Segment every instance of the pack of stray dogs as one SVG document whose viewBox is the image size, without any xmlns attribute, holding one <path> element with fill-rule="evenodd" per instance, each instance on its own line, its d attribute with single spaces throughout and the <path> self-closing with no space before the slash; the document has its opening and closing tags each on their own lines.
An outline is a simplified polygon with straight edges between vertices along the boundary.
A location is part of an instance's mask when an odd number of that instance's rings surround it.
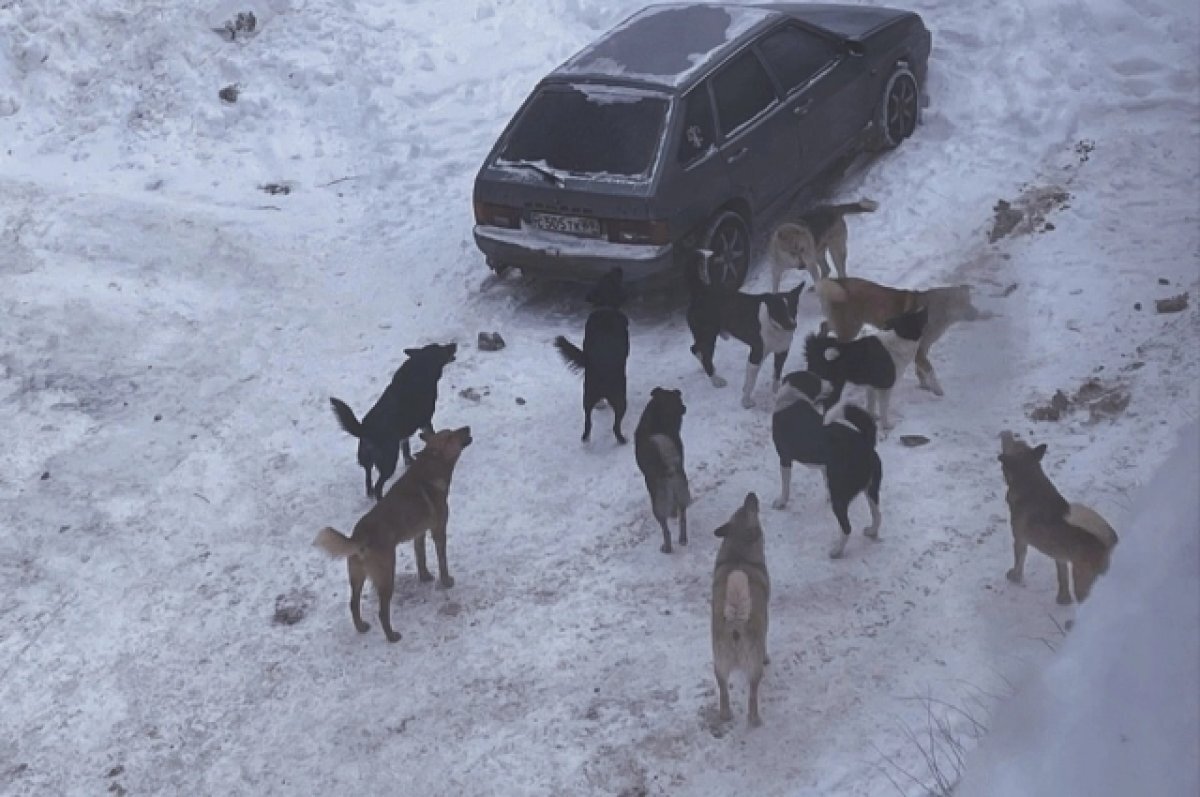
<svg viewBox="0 0 1200 797">
<path fill-rule="evenodd" d="M 819 207 L 776 227 L 769 244 L 773 291 L 754 295 L 713 282 L 709 275 L 710 253 L 699 249 L 684 272 L 690 296 L 685 318 L 692 337 L 691 351 L 714 388 L 727 386 L 713 365 L 717 339 L 737 339 L 749 349 L 741 398 L 743 408 L 754 408 L 759 371 L 767 353 L 772 355 L 771 437 L 780 466 L 780 492 L 772 508 L 786 510 L 791 497 L 793 464 L 821 472 L 836 524 L 829 557 L 843 558 L 851 533 L 849 507 L 864 494 L 872 521 L 862 531 L 869 540 L 880 538 L 883 466 L 878 443 L 893 426 L 890 399 L 911 365 L 920 388 L 940 397 L 946 395 L 930 359 L 931 348 L 954 324 L 991 318 L 972 304 L 970 285 L 911 290 L 890 287 L 847 275 L 847 215 L 875 212 L 879 205 L 867 198 L 854 203 Z M 453 587 L 447 556 L 449 490 L 456 463 L 472 439 L 470 428 L 433 430 L 439 379 L 458 351 L 455 343 L 405 349 L 406 358 L 381 396 L 360 421 L 346 401 L 329 399 L 338 424 L 358 441 L 357 462 L 364 469 L 366 494 L 376 502 L 356 523 L 350 537 L 331 527 L 321 528 L 314 545 L 348 564 L 351 617 L 357 632 L 370 630 L 360 611 L 363 587 L 369 579 L 379 599 L 378 620 L 390 643 L 402 638 L 390 621 L 398 544 L 411 541 L 420 581 L 435 580 L 427 565 L 426 534 L 434 538 L 440 587 Z M 1083 601 L 1108 566 L 1118 535 L 1093 508 L 1065 500 L 1041 467 L 1047 445 L 1032 446 L 1003 430 L 999 456 L 1013 536 L 1014 563 L 1006 578 L 1021 584 L 1029 545 L 1056 561 L 1059 604 Z M 731 720 L 729 676 L 739 670 L 748 681 L 748 724 L 760 725 L 758 689 L 767 664 L 770 586 L 758 495 L 751 491 L 715 534 L 721 540 L 712 577 L 711 639 L 721 721 Z M 619 445 L 627 442 L 622 426 L 628 407 L 626 365 L 630 350 L 629 318 L 620 310 L 628 296 L 619 267 L 599 279 L 585 298 L 592 306 L 579 347 L 560 334 L 552 344 L 568 368 L 583 376 L 583 443 L 590 441 L 594 412 L 606 405 L 613 413 L 612 432 Z M 634 431 L 634 452 L 666 554 L 688 543 L 687 510 L 693 499 L 687 476 L 682 429 L 686 409 L 680 389 L 653 387 Z M 806 369 L 784 373 L 798 325 L 799 301 L 807 282 L 783 292 L 779 289 L 787 271 L 798 270 L 810 278 L 825 320 L 802 341 Z M 413 455 L 409 439 L 418 433 L 424 447 Z M 402 456 L 405 470 L 385 492 Z M 849 399 L 861 387 L 866 408 Z"/>
</svg>

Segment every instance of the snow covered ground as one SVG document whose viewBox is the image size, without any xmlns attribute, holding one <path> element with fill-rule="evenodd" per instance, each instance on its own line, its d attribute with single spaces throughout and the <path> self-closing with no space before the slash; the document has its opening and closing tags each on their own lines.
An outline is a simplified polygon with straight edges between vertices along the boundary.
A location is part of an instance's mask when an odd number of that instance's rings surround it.
<svg viewBox="0 0 1200 797">
<path fill-rule="evenodd" d="M 926 723 L 925 695 L 950 702 L 996 693 L 1054 657 L 1045 643 L 1075 611 L 1055 606 L 1053 563 L 1033 554 L 1022 588 L 1003 579 L 1012 557 L 996 433 L 1008 427 L 1050 445 L 1045 467 L 1066 495 L 1095 505 L 1126 538 L 1132 498 L 1200 407 L 1196 301 L 1200 299 L 1200 9 L 1163 0 L 912 1 L 935 35 L 925 123 L 904 147 L 850 174 L 837 196 L 876 198 L 881 209 L 851 221 L 850 272 L 898 286 L 967 282 L 994 319 L 955 327 L 933 352 L 947 397 L 918 392 L 910 375 L 893 400 L 900 427 L 883 444 L 883 541 L 853 537 L 842 562 L 823 555 L 834 527 L 819 480 L 797 471 L 792 508 L 764 513 L 772 578 L 772 662 L 762 688 L 763 729 L 717 725 L 707 617 L 716 528 L 751 489 L 773 498 L 779 476 L 769 441 L 769 388 L 759 385 L 759 409 L 742 411 L 735 391 L 712 389 L 690 356 L 682 313 L 650 299 L 631 306 L 630 431 L 652 386 L 681 387 L 689 409 L 683 428 L 694 495 L 691 546 L 664 557 L 632 453 L 603 434 L 580 446 L 579 386 L 548 344 L 560 332 L 578 339 L 586 312 L 577 290 L 489 282 L 471 238 L 471 179 L 492 140 L 537 78 L 640 5 L 640 0 L 233 1 L 200 9 L 184 0 L 0 1 L 0 425 L 0 791 L 17 794 L 417 792 L 434 795 L 666 794 L 861 795 L 919 793 L 897 770 L 920 771 L 922 756 L 903 732 Z M 353 445 L 327 409 L 332 394 L 365 411 L 412 345 L 450 339 L 461 346 L 444 379 L 436 423 L 474 428 L 451 490 L 451 591 L 418 584 L 410 555 L 402 550 L 393 615 L 400 643 L 352 630 L 344 569 L 309 546 L 324 524 L 348 530 L 367 507 Z M 1059 389 L 1071 397 L 1091 378 L 1101 402 L 1047 423 L 1028 418 Z M 988 243 L 998 199 L 1033 209 L 1042 221 Z M 256 34 L 228 43 L 210 29 L 251 8 L 260 20 Z M 473 348 L 477 332 L 499 330 L 510 345 L 496 354 Z M 1192 308 L 1157 315 L 1154 300 L 1189 291 Z M 719 344 L 717 367 L 736 375 L 745 352 Z M 908 432 L 932 438 L 922 449 L 899 445 Z M 235 83 L 239 101 L 222 104 L 216 92 Z"/>
</svg>

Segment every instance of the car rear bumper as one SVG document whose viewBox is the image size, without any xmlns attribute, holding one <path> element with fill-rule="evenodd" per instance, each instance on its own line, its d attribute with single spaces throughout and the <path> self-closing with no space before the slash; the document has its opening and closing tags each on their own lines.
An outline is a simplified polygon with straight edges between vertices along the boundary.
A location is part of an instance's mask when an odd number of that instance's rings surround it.
<svg viewBox="0 0 1200 797">
<path fill-rule="evenodd" d="M 474 235 L 477 246 L 493 263 L 517 267 L 532 275 L 567 281 L 592 282 L 616 266 L 623 268 L 625 282 L 637 282 L 670 272 L 674 265 L 674 246 L 670 244 L 660 246 L 625 244 L 554 234 L 476 225 Z"/>
</svg>

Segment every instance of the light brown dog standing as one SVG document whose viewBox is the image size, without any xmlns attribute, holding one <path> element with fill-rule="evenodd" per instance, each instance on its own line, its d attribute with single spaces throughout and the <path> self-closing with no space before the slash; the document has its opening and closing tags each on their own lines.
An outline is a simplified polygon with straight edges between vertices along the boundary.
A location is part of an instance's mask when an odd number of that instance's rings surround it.
<svg viewBox="0 0 1200 797">
<path fill-rule="evenodd" d="M 1074 582 L 1075 597 L 1080 603 L 1085 600 L 1097 577 L 1107 571 L 1112 551 L 1118 540 L 1116 533 L 1100 515 L 1087 506 L 1067 502 L 1044 473 L 1041 462 L 1047 448 L 1045 443 L 1033 448 L 1006 430 L 1000 434 L 1001 453 L 998 457 L 1008 489 L 1006 495 L 1014 541 L 1014 567 L 1007 572 L 1007 579 L 1021 584 L 1028 545 L 1055 559 L 1058 579 L 1057 603 L 1066 605 L 1072 602 L 1068 578 L 1068 566 Z"/>
<path fill-rule="evenodd" d="M 969 286 L 964 285 L 917 290 L 891 288 L 860 278 L 848 278 L 824 279 L 817 284 L 816 289 L 824 314 L 835 336 L 844 343 L 853 340 L 867 323 L 881 330 L 890 319 L 923 307 L 927 310 L 927 319 L 914 362 L 921 387 L 942 397 L 943 391 L 928 355 L 932 346 L 955 322 L 988 319 L 992 314 L 979 311 L 972 303 Z"/>
<path fill-rule="evenodd" d="M 412 540 L 420 581 L 430 581 L 434 578 L 427 568 L 425 538 L 427 531 L 432 535 L 438 558 L 440 587 L 449 588 L 454 584 L 448 569 L 446 542 L 448 515 L 448 493 L 454 467 L 464 448 L 472 442 L 470 426 L 457 429 L 420 433 L 426 447 L 417 454 L 413 463 L 377 504 L 359 520 L 350 538 L 328 526 L 319 532 L 313 544 L 333 556 L 347 559 L 351 591 L 350 609 L 355 628 L 362 633 L 371 628 L 361 617 L 360 604 L 364 581 L 369 577 L 378 595 L 380 624 L 389 642 L 397 642 L 402 636 L 393 630 L 390 620 L 390 604 L 394 589 L 396 545 Z"/>
<path fill-rule="evenodd" d="M 768 607 L 770 584 L 765 558 L 764 537 L 759 520 L 759 503 L 756 494 L 748 493 L 744 502 L 727 523 L 716 530 L 714 534 L 723 540 L 719 549 L 712 582 L 712 641 L 715 673 L 719 691 L 719 715 L 721 720 L 731 720 L 728 680 L 732 671 L 741 670 L 746 674 L 749 686 L 748 722 L 753 727 L 761 724 L 758 708 L 758 689 L 767 661 Z"/>
</svg>

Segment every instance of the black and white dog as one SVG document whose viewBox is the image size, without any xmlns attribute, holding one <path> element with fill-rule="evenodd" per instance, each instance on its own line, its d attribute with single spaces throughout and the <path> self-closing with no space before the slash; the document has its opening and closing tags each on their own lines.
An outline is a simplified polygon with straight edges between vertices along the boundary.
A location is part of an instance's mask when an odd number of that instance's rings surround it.
<svg viewBox="0 0 1200 797">
<path fill-rule="evenodd" d="M 377 402 L 360 421 L 345 402 L 331 397 L 330 402 L 341 427 L 349 434 L 359 439 L 357 458 L 366 473 L 367 496 L 382 500 L 384 483 L 394 474 L 401 448 L 406 466 L 413 462 L 408 438 L 420 429 L 433 434 L 432 420 L 437 400 L 437 386 L 446 365 L 455 360 L 457 344 L 430 344 L 418 349 L 406 349 L 407 360 L 401 365 Z M 379 471 L 378 481 L 372 486 L 372 466 Z"/>
<path fill-rule="evenodd" d="M 790 498 L 792 463 L 797 462 L 823 471 L 832 508 L 841 529 L 830 551 L 831 558 L 841 557 L 851 531 L 847 510 L 854 498 L 865 490 L 873 522 L 863 531 L 866 536 L 877 540 L 882 518 L 879 503 L 883 467 L 876 451 L 876 426 L 868 413 L 856 405 L 848 404 L 839 405 L 826 417 L 826 412 L 835 390 L 834 386 L 810 371 L 789 373 L 778 390 L 772 421 L 772 435 L 780 462 L 781 495 L 772 505 L 778 509 L 785 508 Z"/>
<path fill-rule="evenodd" d="M 715 373 L 713 359 L 717 337 L 733 336 L 750 347 L 743 390 L 742 405 L 747 408 L 754 407 L 753 392 L 765 354 L 769 352 L 774 355 L 773 389 L 777 389 L 795 332 L 799 298 L 805 286 L 804 282 L 786 293 L 745 294 L 735 290 L 712 285 L 708 273 L 709 253 L 701 249 L 696 266 L 687 269 L 690 297 L 687 320 L 694 342 L 690 350 L 698 359 L 714 386 L 723 387 L 727 382 Z"/>
<path fill-rule="evenodd" d="M 888 413 L 891 390 L 915 358 L 927 320 L 927 309 L 921 308 L 888 320 L 879 335 L 869 335 L 844 343 L 829 335 L 809 335 L 805 342 L 805 353 L 808 370 L 834 385 L 833 403 L 839 401 L 846 382 L 867 387 L 867 410 L 875 417 L 878 403 L 878 417 L 882 428 L 887 431 L 892 426 Z"/>
<path fill-rule="evenodd" d="M 613 433 L 620 444 L 628 442 L 622 433 L 621 424 L 627 408 L 626 391 L 626 362 L 629 352 L 628 319 L 619 308 L 626 298 L 623 286 L 623 273 L 619 267 L 615 267 L 595 285 L 586 298 L 596 307 L 586 320 L 582 351 L 563 336 L 556 337 L 554 344 L 570 369 L 584 374 L 583 406 L 585 417 L 584 430 L 581 439 L 586 443 L 590 438 L 592 425 L 591 412 L 601 400 L 606 400 L 614 411 Z"/>
<path fill-rule="evenodd" d="M 660 549 L 663 553 L 672 553 L 671 535 L 667 523 L 668 518 L 679 518 L 679 545 L 687 545 L 687 507 L 691 501 L 687 477 L 684 467 L 684 449 L 681 437 L 681 423 L 686 410 L 680 390 L 655 387 L 635 431 L 635 454 L 638 467 L 643 475 L 651 501 L 653 513 L 661 528 L 664 541 Z"/>
</svg>

